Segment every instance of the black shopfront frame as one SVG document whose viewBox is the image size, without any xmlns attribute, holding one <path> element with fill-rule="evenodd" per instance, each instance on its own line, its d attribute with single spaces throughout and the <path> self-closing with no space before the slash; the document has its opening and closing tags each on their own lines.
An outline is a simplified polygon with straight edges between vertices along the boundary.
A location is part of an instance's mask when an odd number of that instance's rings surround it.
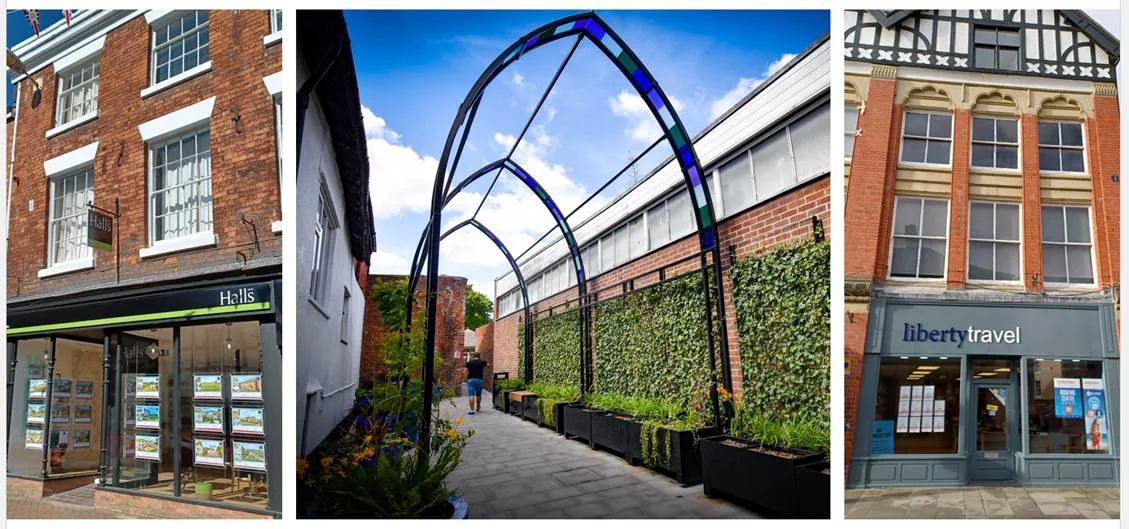
<svg viewBox="0 0 1129 529">
<path fill-rule="evenodd" d="M 90 307 L 141 299 L 146 310 L 161 312 L 163 308 L 179 309 L 217 297 L 211 294 L 229 295 L 223 293 L 253 291 L 260 295 L 258 302 L 266 307 L 241 312 L 211 313 L 203 306 L 199 315 L 188 315 L 121 325 L 77 327 L 73 329 L 103 330 L 103 381 L 101 439 L 99 456 L 98 487 L 120 493 L 186 502 L 205 506 L 282 516 L 282 363 L 281 336 L 282 281 L 276 276 L 252 281 L 205 281 L 186 289 L 150 289 L 134 298 L 127 296 L 105 296 L 86 302 L 75 300 L 70 304 L 46 303 L 26 312 L 9 307 L 9 324 L 34 324 L 46 321 L 45 314 L 66 307 L 67 314 L 97 315 Z M 181 496 L 181 459 L 179 446 L 173 450 L 173 496 L 118 487 L 122 452 L 120 387 L 122 360 L 121 334 L 127 331 L 160 327 L 173 329 L 173 380 L 181 381 L 181 328 L 199 325 L 247 321 L 258 321 L 263 384 L 262 396 L 267 485 L 267 506 L 266 511 L 228 502 L 217 502 Z M 25 333 L 8 337 L 8 381 L 7 432 L 10 436 L 15 375 L 18 368 L 18 341 L 31 339 L 47 339 L 49 343 L 47 359 L 47 376 L 53 378 L 56 339 L 69 338 L 67 330 L 37 333 Z M 179 442 L 183 430 L 180 405 L 181 383 L 172 387 L 171 438 Z M 38 479 L 46 482 L 50 450 L 50 419 L 44 425 L 43 467 Z M 48 384 L 45 415 L 50 418 L 53 384 Z"/>
</svg>

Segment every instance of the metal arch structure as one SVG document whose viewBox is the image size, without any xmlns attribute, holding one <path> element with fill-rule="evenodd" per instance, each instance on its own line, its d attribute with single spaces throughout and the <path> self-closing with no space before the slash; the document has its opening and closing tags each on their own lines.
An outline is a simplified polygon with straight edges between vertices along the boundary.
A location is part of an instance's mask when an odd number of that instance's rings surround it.
<svg viewBox="0 0 1129 529">
<path fill-rule="evenodd" d="M 524 379 L 528 384 L 532 378 L 532 363 L 530 357 L 532 353 L 532 337 L 531 312 L 526 283 L 517 263 L 509 250 L 495 234 L 480 222 L 472 218 L 461 222 L 449 229 L 440 236 L 440 242 L 453 233 L 467 226 L 471 226 L 478 229 L 481 233 L 491 240 L 507 260 L 514 272 L 523 297 L 526 326 L 524 330 L 525 351 L 526 357 Z"/>
<path fill-rule="evenodd" d="M 544 25 L 528 33 L 506 48 L 480 75 L 460 105 L 450 128 L 436 169 L 429 220 L 418 255 L 427 261 L 425 359 L 423 366 L 423 419 L 421 440 L 424 453 L 430 452 L 430 412 L 433 402 L 436 295 L 438 284 L 439 227 L 449 188 L 481 98 L 489 84 L 507 67 L 535 48 L 560 39 L 576 36 L 577 40 L 526 125 L 527 130 L 577 45 L 585 38 L 599 48 L 624 76 L 646 104 L 652 115 L 659 123 L 679 165 L 692 203 L 700 248 L 704 313 L 711 380 L 710 396 L 715 418 L 721 421 L 717 389 L 712 303 L 717 311 L 719 332 L 723 352 L 720 356 L 724 387 L 731 389 L 721 271 L 715 213 L 700 162 L 689 135 L 669 99 L 644 64 L 623 40 L 594 11 L 567 16 Z M 574 255 L 579 290 L 584 288 L 582 261 Z M 582 329 L 587 327 L 591 309 L 585 308 L 581 318 Z M 584 378 L 586 369 L 582 367 L 581 391 L 585 390 L 591 381 Z M 463 132 L 453 161 L 451 157 L 460 128 Z M 509 159 L 523 137 L 519 136 L 505 160 Z M 419 273 L 413 270 L 411 285 L 418 280 Z M 582 364 L 587 365 L 588 359 L 581 348 Z M 715 279 L 712 293 L 710 284 L 711 270 Z M 483 198 L 483 203 L 493 188 L 492 184 Z M 579 300 L 582 306 L 588 306 L 583 296 Z M 586 335 L 582 335 L 582 345 L 587 342 Z M 557 218 L 564 220 L 557 209 Z"/>
</svg>

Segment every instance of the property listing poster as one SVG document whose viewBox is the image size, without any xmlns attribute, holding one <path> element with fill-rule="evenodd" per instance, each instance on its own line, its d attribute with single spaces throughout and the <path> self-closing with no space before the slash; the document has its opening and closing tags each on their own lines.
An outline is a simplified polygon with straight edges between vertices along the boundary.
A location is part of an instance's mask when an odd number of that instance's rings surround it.
<svg viewBox="0 0 1129 529">
<path fill-rule="evenodd" d="M 933 433 L 933 415 L 934 385 L 923 386 L 922 407 L 922 414 L 921 433 Z"/>
<path fill-rule="evenodd" d="M 910 412 L 911 390 L 911 386 L 900 386 L 899 391 L 898 411 L 896 429 L 896 433 L 908 433 L 908 429 Z"/>
<path fill-rule="evenodd" d="M 1086 430 L 1086 450 L 1105 451 L 1109 449 L 1109 432 L 1106 417 L 1106 407 L 1103 381 L 1099 379 L 1081 379 L 1081 384 L 1084 394 Z"/>
<path fill-rule="evenodd" d="M 1055 417 L 1063 419 L 1073 419 L 1082 418 L 1081 397 L 1081 384 L 1079 379 L 1071 378 L 1056 378 L 1053 379 L 1054 393 L 1054 401 Z"/>
<path fill-rule="evenodd" d="M 922 406 L 923 400 L 923 386 L 912 386 L 912 394 L 909 433 L 921 433 Z"/>
</svg>

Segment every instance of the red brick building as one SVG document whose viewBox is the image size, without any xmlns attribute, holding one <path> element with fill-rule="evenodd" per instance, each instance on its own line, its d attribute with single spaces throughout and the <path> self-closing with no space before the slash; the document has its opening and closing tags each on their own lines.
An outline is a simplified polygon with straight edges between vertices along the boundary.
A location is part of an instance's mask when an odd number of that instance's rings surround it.
<svg viewBox="0 0 1129 529">
<path fill-rule="evenodd" d="M 456 389 L 460 381 L 465 380 L 464 332 L 465 328 L 465 306 L 467 287 L 467 278 L 441 275 L 439 279 L 437 299 L 437 313 L 439 317 L 436 327 L 436 358 L 441 358 L 441 365 L 435 374 L 436 385 L 448 389 Z M 383 379 L 384 371 L 384 359 L 382 351 L 385 336 L 388 330 L 384 324 L 379 309 L 375 303 L 369 302 L 365 305 L 365 311 L 360 367 L 361 386 Z M 424 288 L 426 276 L 422 275 L 415 292 L 415 304 L 413 309 L 417 315 L 424 311 Z M 370 287 L 380 282 L 395 281 L 407 281 L 407 276 L 373 274 L 368 276 Z"/>
<path fill-rule="evenodd" d="M 718 219 L 718 243 L 722 251 L 722 269 L 731 374 L 734 391 L 741 392 L 742 379 L 736 318 L 729 281 L 733 260 L 785 243 L 813 237 L 813 217 L 826 228 L 830 221 L 829 147 L 829 44 L 826 39 L 816 43 L 751 92 L 694 138 Z M 659 268 L 667 278 L 698 269 L 698 259 L 689 259 L 701 251 L 679 167 L 670 159 L 652 170 L 637 186 L 574 231 L 584 262 L 589 293 L 623 285 L 629 279 L 635 278 L 629 288 L 639 288 L 659 281 Z M 552 236 L 547 243 L 534 248 L 526 259 L 519 259 L 535 313 L 577 298 L 575 277 L 565 244 Z M 520 292 L 512 272 L 496 280 L 496 319 L 493 330 L 493 369 L 518 379 L 519 333 L 524 315 Z"/>
<path fill-rule="evenodd" d="M 848 486 L 960 484 L 978 482 L 1117 484 L 1117 452 L 1107 444 L 1117 425 L 1119 242 L 1119 114 L 1115 73 L 1120 44 L 1082 11 L 846 11 L 846 76 L 845 341 Z M 1109 403 L 1082 415 L 1063 411 L 1062 397 L 1076 390 Z"/>
<path fill-rule="evenodd" d="M 7 294 L 9 480 L 27 481 L 15 489 L 47 494 L 97 481 L 96 503 L 113 507 L 126 492 L 165 503 L 192 496 L 194 483 L 211 483 L 214 493 L 200 512 L 214 517 L 233 511 L 268 517 L 281 513 L 281 286 L 283 217 L 280 204 L 282 50 L 281 11 L 115 11 L 85 10 L 10 48 L 23 69 L 13 83 L 16 104 L 9 117 L 10 187 Z M 258 426 L 246 432 L 193 428 L 193 410 L 214 398 L 218 415 L 250 413 Z M 237 499 L 226 493 L 234 486 L 256 486 L 260 491 Z M 206 454 L 233 452 L 227 459 L 193 452 L 192 438 L 205 445 Z M 82 413 L 84 421 L 41 420 L 40 411 L 57 418 Z"/>
</svg>

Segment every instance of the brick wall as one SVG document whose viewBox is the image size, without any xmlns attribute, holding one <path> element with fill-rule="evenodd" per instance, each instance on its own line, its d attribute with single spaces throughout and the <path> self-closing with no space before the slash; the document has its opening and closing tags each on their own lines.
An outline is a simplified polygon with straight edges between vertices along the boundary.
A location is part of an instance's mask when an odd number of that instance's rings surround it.
<svg viewBox="0 0 1129 529">
<path fill-rule="evenodd" d="M 23 296 L 111 286 L 115 284 L 115 251 L 94 250 L 95 269 L 39 280 L 36 273 L 47 266 L 48 187 L 42 162 L 96 141 L 100 142 L 93 165 L 95 205 L 112 209 L 114 197 L 120 199 L 122 216 L 116 227 L 120 234 L 121 282 L 139 282 L 156 276 L 183 275 L 225 267 L 235 269 L 281 258 L 281 236 L 271 232 L 271 222 L 280 220 L 279 181 L 275 141 L 274 108 L 262 78 L 281 70 L 281 44 L 264 47 L 262 37 L 270 33 L 267 11 L 212 11 L 209 18 L 211 71 L 142 99 L 139 91 L 149 86 L 149 47 L 150 29 L 143 17 L 135 17 L 108 34 L 101 54 L 97 119 L 46 139 L 45 132 L 54 126 L 57 78 L 50 65 L 34 74 L 42 89 L 42 104 L 31 109 L 32 83 L 25 80 L 16 87 L 21 91 L 8 261 L 8 296 L 12 302 Z M 213 96 L 217 97 L 210 121 L 210 136 L 214 231 L 219 239 L 216 247 L 188 251 L 142 260 L 137 252 L 148 245 L 147 216 L 147 149 L 136 127 L 140 124 Z M 255 253 L 252 232 L 242 219 L 253 222 L 262 251 Z"/>
<path fill-rule="evenodd" d="M 96 488 L 94 495 L 94 506 L 98 509 L 115 511 L 128 517 L 141 518 L 192 519 L 273 519 L 271 515 L 264 513 L 255 513 L 223 508 L 218 505 L 214 507 L 174 500 L 137 495 Z M 186 498 L 194 498 L 194 494 L 185 494 Z"/>
<path fill-rule="evenodd" d="M 464 364 L 462 353 L 464 345 L 465 303 L 467 284 L 466 278 L 440 275 L 437 302 L 438 324 L 436 328 L 436 355 L 442 359 L 442 364 L 436 374 L 436 384 L 450 388 L 457 384 L 458 375 Z M 383 378 L 384 368 L 382 349 L 384 338 L 388 332 L 376 304 L 366 299 L 360 367 L 360 378 L 362 386 Z M 423 314 L 426 310 L 424 303 L 424 293 L 426 286 L 427 276 L 421 276 L 415 292 L 414 314 Z M 406 280 L 406 275 L 368 275 L 366 292 L 378 282 Z M 455 359 L 455 352 L 459 352 L 461 358 Z"/>
<path fill-rule="evenodd" d="M 718 227 L 719 245 L 722 250 L 722 268 L 731 376 L 734 390 L 740 392 L 742 388 L 736 315 L 730 290 L 730 246 L 738 258 L 795 240 L 812 237 L 811 216 L 817 216 L 823 221 L 825 234 L 830 235 L 830 178 L 822 177 L 802 185 L 786 193 L 722 221 Z M 589 280 L 588 291 L 604 298 L 621 293 L 620 284 L 629 279 L 645 274 L 635 282 L 636 289 L 658 281 L 656 269 L 695 254 L 699 247 L 696 232 Z M 519 324 L 525 313 L 520 309 L 495 321 L 494 362 L 498 371 L 508 371 L 511 378 L 518 378 Z M 576 299 L 576 287 L 534 303 L 534 310 L 544 310 Z M 666 276 L 670 277 L 696 269 L 699 265 L 697 258 L 666 269 Z"/>
<path fill-rule="evenodd" d="M 494 366 L 494 356 L 493 352 L 494 344 L 494 322 L 490 322 L 475 329 L 476 339 L 475 351 L 480 355 L 482 360 L 487 362 L 487 367 L 484 373 L 484 382 L 487 389 L 493 391 L 492 385 Z"/>
</svg>

